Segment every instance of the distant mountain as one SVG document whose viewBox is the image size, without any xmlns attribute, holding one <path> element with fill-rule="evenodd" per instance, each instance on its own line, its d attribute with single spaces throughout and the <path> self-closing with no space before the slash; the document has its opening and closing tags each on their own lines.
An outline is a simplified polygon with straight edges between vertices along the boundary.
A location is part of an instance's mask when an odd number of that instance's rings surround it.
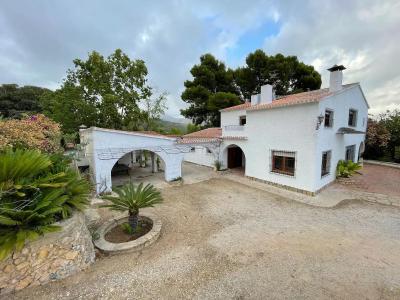
<svg viewBox="0 0 400 300">
<path fill-rule="evenodd" d="M 161 131 L 164 132 L 170 133 L 172 128 L 177 129 L 183 134 L 186 133 L 187 124 L 174 122 L 169 121 L 161 119 L 161 120 L 158 121 Z"/>
<path fill-rule="evenodd" d="M 190 120 L 182 117 L 174 117 L 167 114 L 160 118 L 164 121 L 172 122 L 173 123 L 184 124 L 186 125 L 191 122 Z"/>
</svg>

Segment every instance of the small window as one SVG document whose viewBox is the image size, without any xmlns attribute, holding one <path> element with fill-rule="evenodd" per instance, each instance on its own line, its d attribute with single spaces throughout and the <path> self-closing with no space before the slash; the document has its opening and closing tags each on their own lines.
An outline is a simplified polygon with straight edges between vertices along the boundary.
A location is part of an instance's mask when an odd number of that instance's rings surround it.
<svg viewBox="0 0 400 300">
<path fill-rule="evenodd" d="M 346 146 L 345 159 L 346 161 L 351 160 L 349 161 L 354 161 L 355 157 L 355 151 L 356 145 Z"/>
<path fill-rule="evenodd" d="M 322 156 L 321 171 L 321 177 L 322 177 L 329 174 L 330 172 L 331 153 L 331 152 L 332 151 L 324 151 L 326 152 L 322 152 Z"/>
<path fill-rule="evenodd" d="M 212 152 L 207 146 L 206 149 L 207 154 L 211 154 Z"/>
<path fill-rule="evenodd" d="M 295 172 L 295 152 L 279 151 L 272 151 L 272 172 L 283 174 L 287 175 L 294 176 Z"/>
<path fill-rule="evenodd" d="M 246 116 L 240 116 L 239 120 L 239 124 L 242 126 L 246 124 Z"/>
<path fill-rule="evenodd" d="M 334 111 L 326 109 L 328 110 L 325 111 L 325 115 L 324 122 L 325 127 L 332 127 L 333 125 L 333 112 Z"/>
<path fill-rule="evenodd" d="M 195 152 L 196 148 L 195 150 L 195 147 L 191 147 L 190 152 Z"/>
<path fill-rule="evenodd" d="M 354 127 L 356 126 L 357 122 L 357 111 L 353 109 L 350 109 L 349 112 L 348 125 Z"/>
</svg>

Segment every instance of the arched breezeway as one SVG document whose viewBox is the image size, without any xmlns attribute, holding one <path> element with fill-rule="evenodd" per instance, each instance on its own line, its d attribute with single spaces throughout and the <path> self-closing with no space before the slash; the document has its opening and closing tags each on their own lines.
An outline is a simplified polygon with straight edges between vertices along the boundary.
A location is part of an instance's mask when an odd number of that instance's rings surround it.
<svg viewBox="0 0 400 300">
<path fill-rule="evenodd" d="M 112 190 L 112 172 L 118 162 L 127 157 L 131 153 L 144 153 L 143 151 L 156 154 L 163 161 L 164 173 L 164 177 L 166 181 L 172 181 L 182 176 L 182 163 L 184 154 L 181 149 L 177 147 L 175 139 L 160 135 L 137 132 L 130 132 L 92 127 L 80 131 L 81 141 L 84 145 L 84 152 L 89 161 L 89 165 L 94 184 L 95 184 L 97 193 L 108 192 Z M 154 160 L 157 156 L 151 156 Z"/>
<path fill-rule="evenodd" d="M 132 182 L 136 184 L 142 182 L 151 183 L 155 185 L 160 184 L 160 181 L 164 181 L 165 162 L 163 160 L 156 152 L 139 149 L 127 153 L 120 158 L 114 165 L 111 171 L 112 179 L 112 184 L 114 187 L 123 185 L 128 182 Z"/>
</svg>

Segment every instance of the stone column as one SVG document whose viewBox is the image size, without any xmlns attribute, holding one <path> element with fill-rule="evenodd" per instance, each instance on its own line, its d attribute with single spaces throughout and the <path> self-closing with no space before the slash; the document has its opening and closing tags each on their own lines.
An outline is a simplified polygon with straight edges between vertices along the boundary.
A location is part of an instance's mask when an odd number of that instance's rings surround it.
<svg viewBox="0 0 400 300">
<path fill-rule="evenodd" d="M 156 157 L 155 153 L 151 152 L 151 159 L 152 173 L 157 173 L 158 171 L 156 159 Z"/>
<path fill-rule="evenodd" d="M 141 167 L 144 168 L 146 167 L 146 160 L 144 151 L 141 151 Z"/>
</svg>

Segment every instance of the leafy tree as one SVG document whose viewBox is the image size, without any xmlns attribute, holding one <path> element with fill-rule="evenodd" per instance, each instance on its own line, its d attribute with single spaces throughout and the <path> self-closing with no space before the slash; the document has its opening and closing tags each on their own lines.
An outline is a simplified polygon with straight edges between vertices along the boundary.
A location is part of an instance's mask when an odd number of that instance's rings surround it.
<svg viewBox="0 0 400 300">
<path fill-rule="evenodd" d="M 61 124 L 62 131 L 65 133 L 76 133 L 76 132 L 80 125 L 84 124 L 90 126 L 98 124 L 97 121 L 97 110 L 95 106 L 84 100 L 84 97 L 81 89 L 69 83 L 64 83 L 63 87 L 53 92 L 51 91 L 44 93 L 40 99 L 44 114 L 49 116 L 54 120 Z"/>
<path fill-rule="evenodd" d="M 388 144 L 388 151 L 392 160 L 395 160 L 396 162 L 400 162 L 400 158 L 398 156 L 397 152 L 400 146 L 400 110 L 397 109 L 393 111 L 388 111 L 384 114 L 379 115 L 379 122 L 386 127 L 390 134 L 390 138 Z"/>
<path fill-rule="evenodd" d="M 181 129 L 176 127 L 172 127 L 170 130 L 170 134 L 177 135 L 182 135 L 182 131 Z"/>
<path fill-rule="evenodd" d="M 235 82 L 239 88 L 241 95 L 244 99 L 250 99 L 252 94 L 260 93 L 261 85 L 270 84 L 274 86 L 277 95 L 284 95 L 312 90 L 319 89 L 321 85 L 321 78 L 319 73 L 315 71 L 313 66 L 307 65 L 298 61 L 297 56 L 285 56 L 281 54 L 277 54 L 274 56 L 268 56 L 264 51 L 259 49 L 254 52 L 249 54 L 246 59 L 246 66 L 237 68 L 234 72 L 234 78 Z"/>
<path fill-rule="evenodd" d="M 188 124 L 187 125 L 186 132 L 187 134 L 190 133 L 198 131 L 202 128 L 201 127 L 195 124 L 190 123 Z"/>
<path fill-rule="evenodd" d="M 143 107 L 141 115 L 141 124 L 136 124 L 136 126 L 131 126 L 135 128 L 142 126 L 144 130 L 159 130 L 159 122 L 161 117 L 164 113 L 167 108 L 166 102 L 166 98 L 167 94 L 163 93 L 156 97 L 150 97 L 143 99 Z"/>
<path fill-rule="evenodd" d="M 365 158 L 373 159 L 377 159 L 385 155 L 385 152 L 391 136 L 384 124 L 375 120 L 370 118 L 367 125 L 366 141 L 366 145 L 364 155 Z"/>
<path fill-rule="evenodd" d="M 210 119 L 212 124 L 216 126 L 220 126 L 220 114 L 219 110 L 236 105 L 241 104 L 240 98 L 236 95 L 231 93 L 219 92 L 216 93 L 211 95 L 209 98 L 207 107 L 210 112 Z"/>
<path fill-rule="evenodd" d="M 128 223 L 131 227 L 133 233 L 135 232 L 138 225 L 139 209 L 147 207 L 152 207 L 156 204 L 161 203 L 163 200 L 161 194 L 153 185 L 149 184 L 143 187 L 143 183 L 140 183 L 137 187 L 130 182 L 122 187 L 115 189 L 117 196 L 104 196 L 103 198 L 111 202 L 110 204 L 102 205 L 102 207 L 107 207 L 117 211 L 128 211 L 129 217 Z"/>
<path fill-rule="evenodd" d="M 22 113 L 36 113 L 41 112 L 41 108 L 39 103 L 39 99 L 41 95 L 49 90 L 44 88 L 33 86 L 24 86 L 20 87 L 16 84 L 4 84 L 0 86 L 0 115 L 6 118 L 12 118 L 16 117 L 19 118 Z"/>
<path fill-rule="evenodd" d="M 43 108 L 48 115 L 62 124 L 64 132 L 75 132 L 81 124 L 117 129 L 122 129 L 126 128 L 137 129 L 143 120 L 148 123 L 149 118 L 160 111 L 162 99 L 149 111 L 145 111 L 148 117 L 143 117 L 140 102 L 150 98 L 153 93 L 152 89 L 147 83 L 148 71 L 143 60 L 132 60 L 119 49 L 106 58 L 95 51 L 89 54 L 87 60 L 74 59 L 75 68 L 67 72 L 67 77 L 61 88 L 53 93 L 48 93 L 42 97 Z"/>
<path fill-rule="evenodd" d="M 206 54 L 200 57 L 200 64 L 193 66 L 190 72 L 193 76 L 193 80 L 184 82 L 185 89 L 181 96 L 184 101 L 190 104 L 188 108 L 181 110 L 182 115 L 192 120 L 194 124 L 198 125 L 202 124 L 206 126 L 219 126 L 219 121 L 216 117 L 219 108 L 229 107 L 232 103 L 232 98 L 238 93 L 233 80 L 233 71 L 226 68 L 225 64 L 219 61 L 213 56 L 210 54 Z M 224 92 L 225 96 L 229 94 L 229 99 L 225 103 L 222 98 L 222 97 L 210 104 L 210 100 L 216 93 Z M 240 103 L 238 96 L 236 103 Z M 216 102 L 218 102 L 218 106 L 215 106 Z"/>
</svg>

